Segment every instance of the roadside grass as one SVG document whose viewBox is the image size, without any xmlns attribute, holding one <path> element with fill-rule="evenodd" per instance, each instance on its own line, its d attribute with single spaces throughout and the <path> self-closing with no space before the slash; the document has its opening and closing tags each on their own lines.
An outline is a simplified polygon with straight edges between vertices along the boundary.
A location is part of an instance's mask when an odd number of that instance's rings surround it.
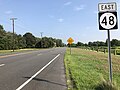
<svg viewBox="0 0 120 90">
<path fill-rule="evenodd" d="M 85 50 L 77 48 L 72 48 L 72 53 L 70 56 L 70 49 L 68 48 L 65 55 L 65 61 L 64 59 L 66 69 L 66 73 L 67 79 L 68 89 L 70 90 L 110 90 L 108 89 L 99 89 L 102 87 L 100 86 L 106 87 L 110 87 L 109 82 L 109 74 L 108 55 L 106 54 L 96 52 L 92 51 Z M 113 73 L 113 89 L 114 87 L 116 88 L 111 90 L 119 90 L 120 84 L 120 56 L 116 56 L 112 55 L 112 59 Z"/>
<path fill-rule="evenodd" d="M 0 55 L 9 54 L 20 52 L 24 52 L 29 51 L 38 50 L 40 49 L 32 48 L 28 48 L 24 49 L 20 49 L 14 50 L 14 53 L 13 50 L 0 50 Z"/>
</svg>

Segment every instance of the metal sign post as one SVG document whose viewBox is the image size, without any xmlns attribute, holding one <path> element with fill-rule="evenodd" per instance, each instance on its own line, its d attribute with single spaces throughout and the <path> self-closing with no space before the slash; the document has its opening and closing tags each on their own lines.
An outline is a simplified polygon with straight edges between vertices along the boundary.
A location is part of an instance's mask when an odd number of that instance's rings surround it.
<svg viewBox="0 0 120 90">
<path fill-rule="evenodd" d="M 110 35 L 110 30 L 117 29 L 118 29 L 118 25 L 117 14 L 116 9 L 117 11 L 117 4 L 114 2 L 110 3 L 100 3 L 98 6 L 99 14 L 98 12 L 99 20 L 99 30 L 107 30 L 108 36 L 108 41 L 107 39 L 108 43 L 108 56 L 109 70 L 109 79 L 112 84 L 112 63 L 111 54 L 111 50 Z"/>
<path fill-rule="evenodd" d="M 71 54 L 71 43 L 70 45 L 70 56 Z"/>
<path fill-rule="evenodd" d="M 109 68 L 109 77 L 111 83 L 112 81 L 112 67 L 111 54 L 111 49 L 110 36 L 110 30 L 107 30 L 108 34 L 108 56 Z"/>
</svg>

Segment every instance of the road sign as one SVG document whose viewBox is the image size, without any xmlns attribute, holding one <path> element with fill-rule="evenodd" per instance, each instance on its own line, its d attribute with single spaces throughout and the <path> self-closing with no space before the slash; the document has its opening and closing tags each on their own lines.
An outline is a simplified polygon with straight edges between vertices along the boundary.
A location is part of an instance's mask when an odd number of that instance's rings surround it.
<svg viewBox="0 0 120 90">
<path fill-rule="evenodd" d="M 71 53 L 71 44 L 75 41 L 70 37 L 67 41 L 70 46 L 70 55 Z"/>
<path fill-rule="evenodd" d="M 116 3 L 100 3 L 98 7 L 99 11 L 99 16 L 98 14 L 99 18 L 99 30 L 107 30 L 118 29 L 118 25 L 117 14 L 116 9 L 117 11 L 117 7 Z"/>
<path fill-rule="evenodd" d="M 117 15 L 117 12 L 100 12 L 99 15 L 99 29 L 102 30 L 107 30 L 118 29 Z"/>
<path fill-rule="evenodd" d="M 98 11 L 101 12 L 112 11 L 116 11 L 117 9 L 117 4 L 114 2 L 110 3 L 99 3 L 98 7 Z"/>
<path fill-rule="evenodd" d="M 111 54 L 111 50 L 110 35 L 110 30 L 114 29 L 118 29 L 117 13 L 116 11 L 117 9 L 117 4 L 114 2 L 110 3 L 102 3 L 98 4 L 98 8 L 99 14 L 98 12 L 99 20 L 99 29 L 102 30 L 107 30 L 108 34 L 108 40 L 107 38 L 108 44 L 108 54 L 109 68 L 109 77 L 111 84 L 112 82 L 112 63 Z"/>
<path fill-rule="evenodd" d="M 71 37 L 66 41 L 70 44 L 72 44 L 74 41 Z"/>
</svg>

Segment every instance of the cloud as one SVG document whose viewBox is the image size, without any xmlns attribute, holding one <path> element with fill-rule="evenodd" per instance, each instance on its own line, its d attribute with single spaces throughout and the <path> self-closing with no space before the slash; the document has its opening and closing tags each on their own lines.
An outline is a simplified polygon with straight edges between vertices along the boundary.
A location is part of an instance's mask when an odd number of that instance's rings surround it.
<svg viewBox="0 0 120 90">
<path fill-rule="evenodd" d="M 72 2 L 68 2 L 64 3 L 64 6 L 67 6 L 72 4 Z"/>
<path fill-rule="evenodd" d="M 64 20 L 63 18 L 59 18 L 58 20 L 61 24 Z"/>
<path fill-rule="evenodd" d="M 5 14 L 11 14 L 13 12 L 10 10 L 8 11 L 6 11 Z"/>
<path fill-rule="evenodd" d="M 79 11 L 84 9 L 86 7 L 83 5 L 78 6 L 80 7 L 76 6 L 74 9 L 75 11 Z"/>
</svg>

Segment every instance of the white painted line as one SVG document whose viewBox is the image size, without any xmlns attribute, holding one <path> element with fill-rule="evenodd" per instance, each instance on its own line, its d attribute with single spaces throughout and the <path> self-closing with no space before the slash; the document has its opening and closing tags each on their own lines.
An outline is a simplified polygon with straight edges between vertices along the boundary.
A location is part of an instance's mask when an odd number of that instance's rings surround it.
<svg viewBox="0 0 120 90">
<path fill-rule="evenodd" d="M 0 67 L 4 66 L 6 64 L 0 64 Z"/>
<path fill-rule="evenodd" d="M 47 64 L 35 74 L 29 79 L 25 82 L 19 87 L 15 90 L 20 90 L 26 85 L 34 78 L 39 74 L 46 68 L 57 58 L 61 55 L 59 54 L 54 58 Z"/>
</svg>

